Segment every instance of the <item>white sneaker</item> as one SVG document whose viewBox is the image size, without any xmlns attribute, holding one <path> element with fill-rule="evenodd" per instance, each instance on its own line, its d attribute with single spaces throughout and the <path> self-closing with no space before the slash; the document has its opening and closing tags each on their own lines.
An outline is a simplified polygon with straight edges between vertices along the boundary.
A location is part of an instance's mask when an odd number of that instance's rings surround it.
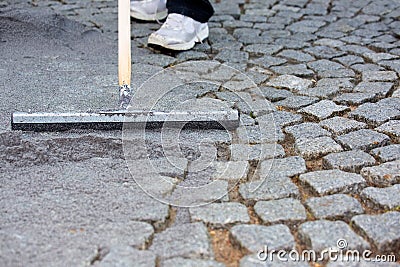
<svg viewBox="0 0 400 267">
<path fill-rule="evenodd" d="M 201 42 L 208 37 L 209 33 L 208 23 L 201 23 L 189 17 L 179 14 L 172 13 L 168 15 L 167 19 L 161 27 L 160 29 L 150 35 L 148 40 L 148 44 L 157 45 L 168 49 L 181 51 L 186 50 L 193 48 L 196 42 Z"/>
<path fill-rule="evenodd" d="M 130 5 L 130 13 L 133 18 L 145 21 L 154 21 L 163 20 L 167 15 L 166 0 L 131 0 Z"/>
</svg>

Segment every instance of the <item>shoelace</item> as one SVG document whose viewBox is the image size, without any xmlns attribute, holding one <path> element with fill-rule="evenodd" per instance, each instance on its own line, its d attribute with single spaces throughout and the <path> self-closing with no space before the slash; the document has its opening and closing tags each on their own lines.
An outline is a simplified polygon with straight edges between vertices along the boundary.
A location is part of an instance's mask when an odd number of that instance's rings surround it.
<svg viewBox="0 0 400 267">
<path fill-rule="evenodd" d="M 157 5 L 154 12 L 154 17 L 156 18 L 156 22 L 161 25 L 163 23 L 161 22 L 160 21 L 157 17 L 158 9 L 158 5 Z"/>
</svg>

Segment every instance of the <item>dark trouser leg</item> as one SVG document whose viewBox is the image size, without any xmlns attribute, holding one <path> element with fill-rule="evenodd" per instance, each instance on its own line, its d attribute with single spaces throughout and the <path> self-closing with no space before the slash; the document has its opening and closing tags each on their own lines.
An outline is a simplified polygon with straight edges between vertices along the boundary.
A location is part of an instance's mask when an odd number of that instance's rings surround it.
<svg viewBox="0 0 400 267">
<path fill-rule="evenodd" d="M 199 22 L 203 23 L 207 22 L 214 12 L 214 10 L 211 4 L 208 0 L 167 0 L 168 13 L 176 13 L 184 15 L 190 17 Z"/>
</svg>

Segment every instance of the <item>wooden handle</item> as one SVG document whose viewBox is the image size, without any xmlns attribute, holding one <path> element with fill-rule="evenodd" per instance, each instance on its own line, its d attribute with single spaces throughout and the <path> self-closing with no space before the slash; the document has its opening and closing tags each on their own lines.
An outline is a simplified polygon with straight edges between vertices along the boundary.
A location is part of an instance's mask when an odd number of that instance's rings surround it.
<svg viewBox="0 0 400 267">
<path fill-rule="evenodd" d="M 119 84 L 121 86 L 126 85 L 130 86 L 131 82 L 131 39 L 130 16 L 130 0 L 118 0 L 118 58 Z"/>
</svg>

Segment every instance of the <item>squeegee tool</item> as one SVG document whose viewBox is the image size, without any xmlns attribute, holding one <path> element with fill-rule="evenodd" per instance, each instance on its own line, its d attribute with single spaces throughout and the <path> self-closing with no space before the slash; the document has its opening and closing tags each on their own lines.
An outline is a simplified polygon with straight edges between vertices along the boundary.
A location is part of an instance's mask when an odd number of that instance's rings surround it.
<svg viewBox="0 0 400 267">
<path fill-rule="evenodd" d="M 55 131 L 73 129 L 102 129 L 109 130 L 122 129 L 125 122 L 131 127 L 137 125 L 144 125 L 148 128 L 158 128 L 164 125 L 182 127 L 183 124 L 187 127 L 203 128 L 232 129 L 238 127 L 239 123 L 239 115 L 236 110 L 230 109 L 211 111 L 180 111 L 162 112 L 138 110 L 132 110 L 130 103 L 132 97 L 130 88 L 131 80 L 131 40 L 130 17 L 130 0 L 118 0 L 118 65 L 119 87 L 119 110 L 113 111 L 88 112 L 76 113 L 48 113 L 46 112 L 34 113 L 17 112 L 12 114 L 11 123 L 12 130 L 43 131 Z"/>
</svg>

